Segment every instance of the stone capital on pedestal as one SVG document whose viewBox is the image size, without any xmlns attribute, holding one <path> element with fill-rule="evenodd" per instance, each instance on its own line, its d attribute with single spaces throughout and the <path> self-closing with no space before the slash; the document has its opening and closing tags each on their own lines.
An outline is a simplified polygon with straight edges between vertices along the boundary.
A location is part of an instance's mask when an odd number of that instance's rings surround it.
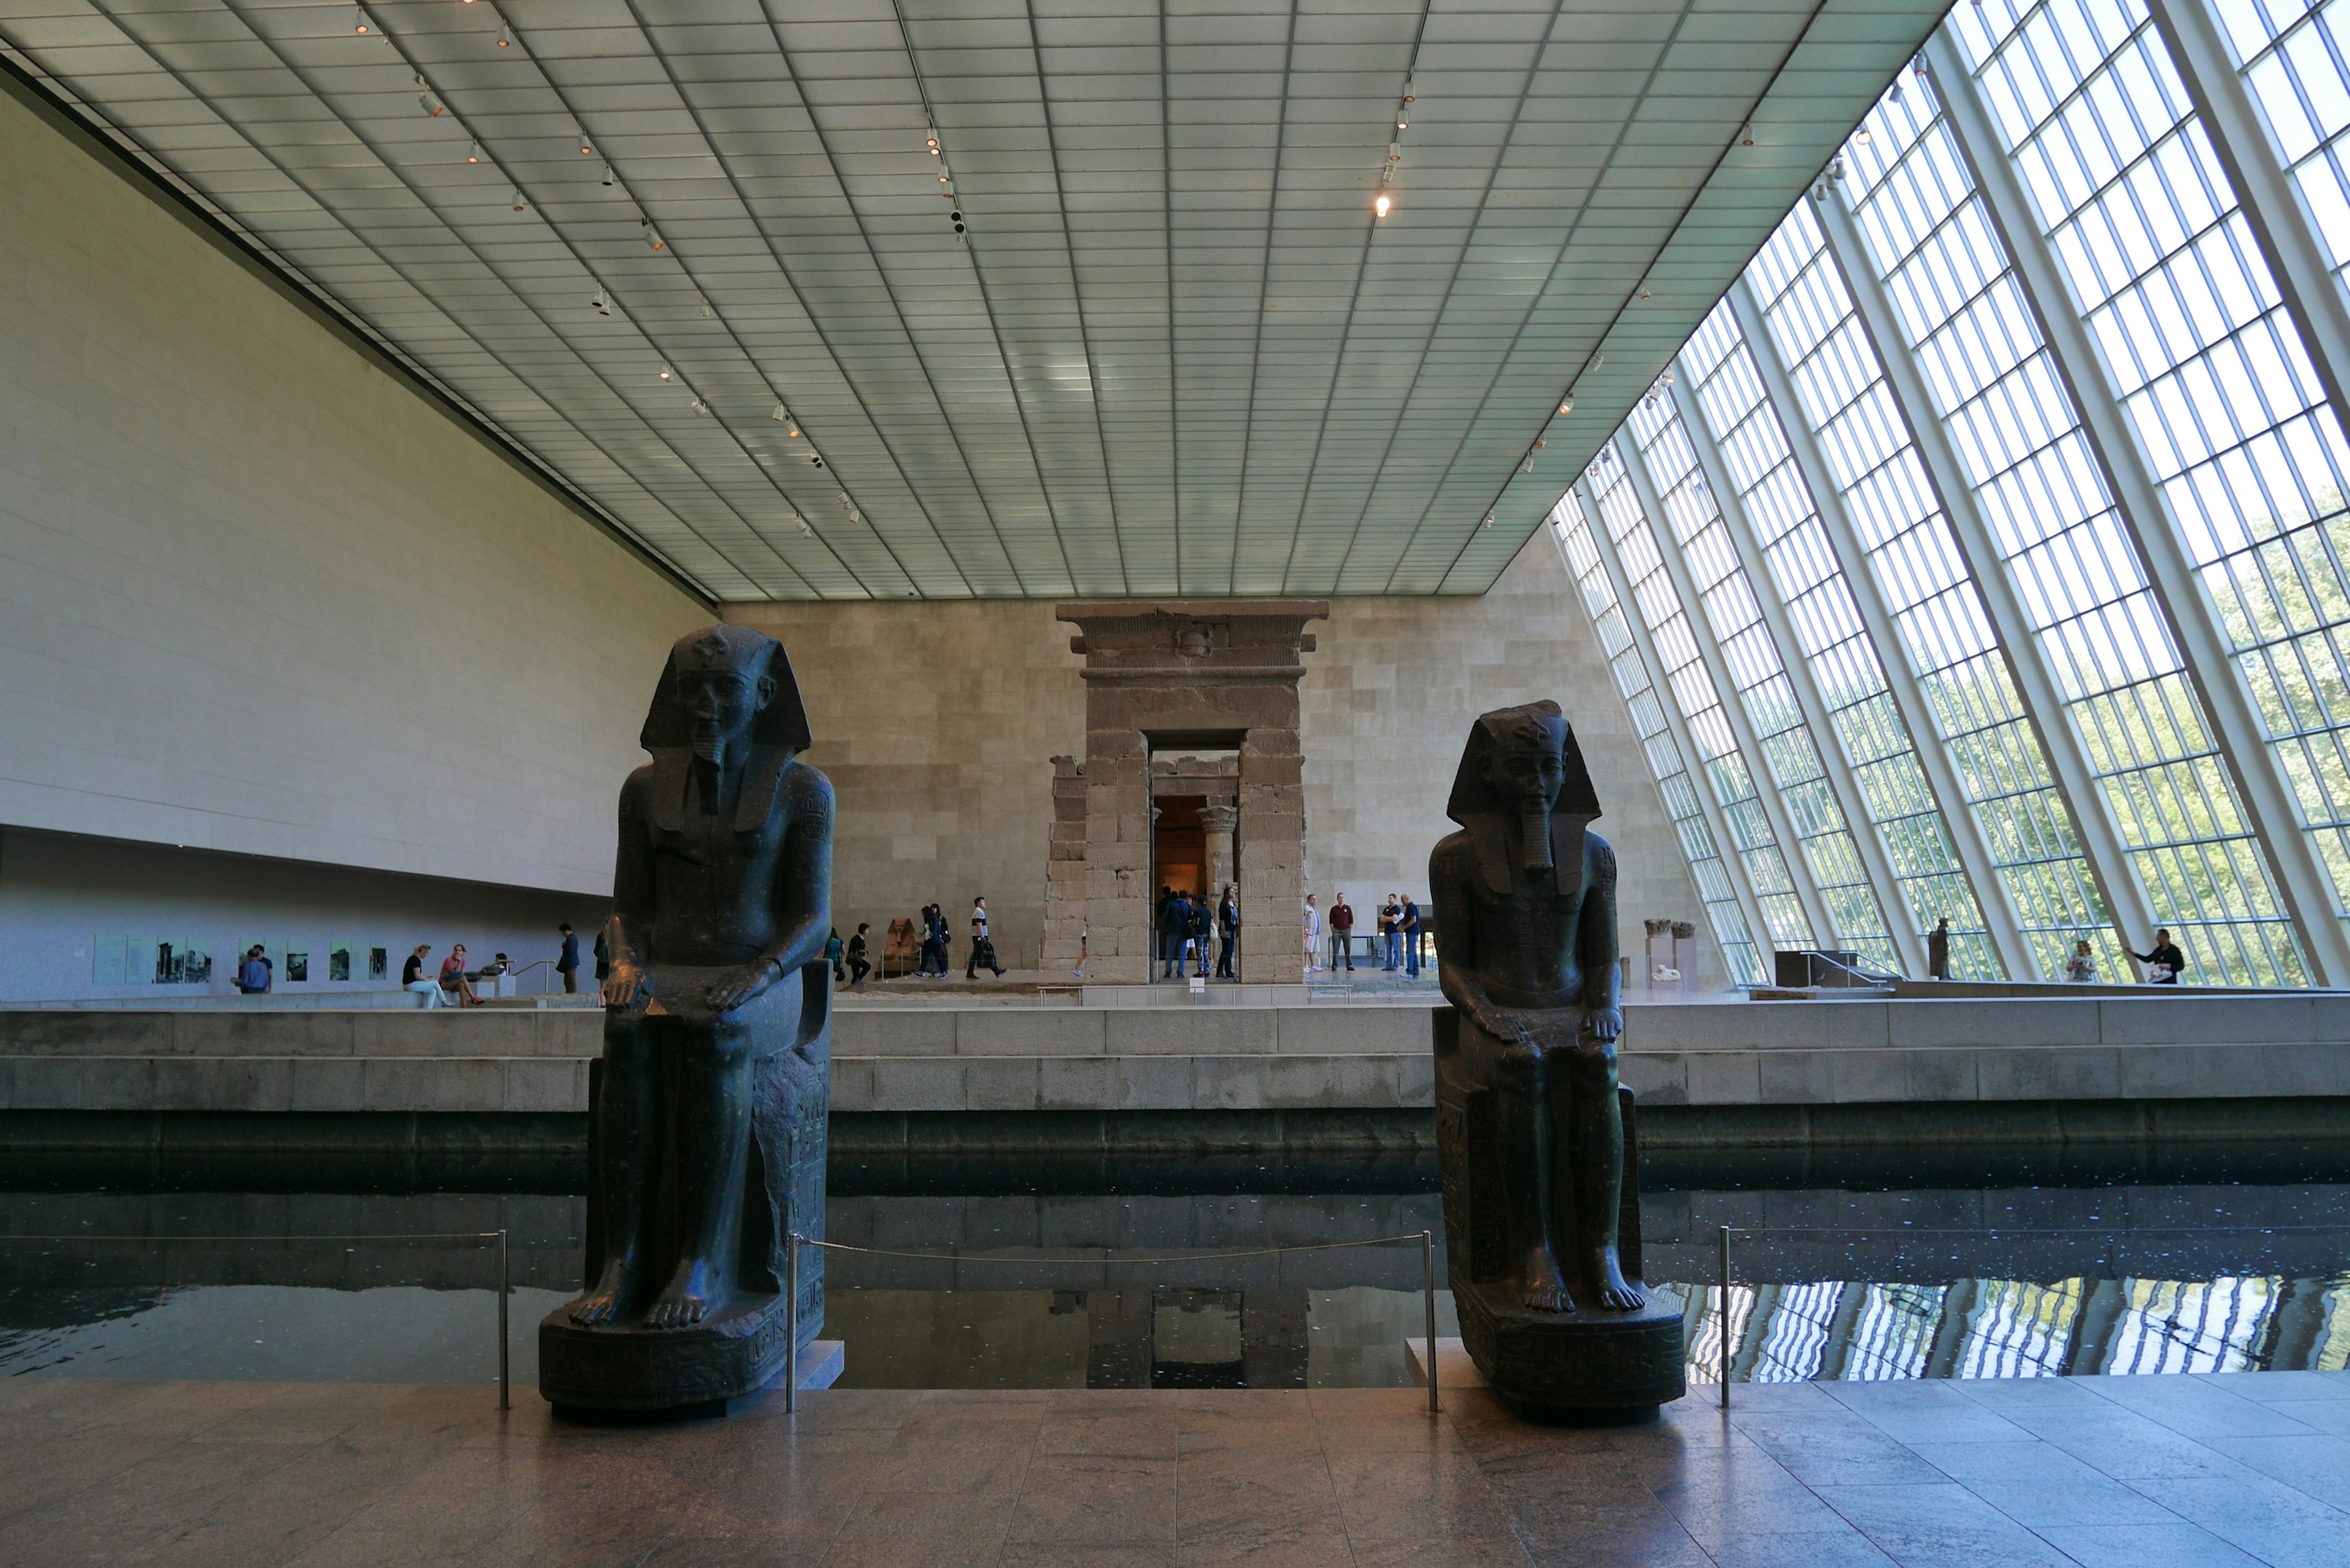
<svg viewBox="0 0 2350 1568">
<path fill-rule="evenodd" d="M 1238 826 L 1240 814 L 1237 807 L 1225 805 L 1208 805 L 1201 808 L 1199 814 L 1201 825 L 1204 833 L 1211 836 L 1224 835 L 1228 836 L 1235 832 Z"/>
</svg>

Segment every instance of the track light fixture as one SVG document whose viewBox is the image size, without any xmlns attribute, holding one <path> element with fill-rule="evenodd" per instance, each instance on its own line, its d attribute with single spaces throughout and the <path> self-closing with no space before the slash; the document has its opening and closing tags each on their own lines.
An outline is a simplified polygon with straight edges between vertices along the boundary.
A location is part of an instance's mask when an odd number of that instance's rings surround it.
<svg viewBox="0 0 2350 1568">
<path fill-rule="evenodd" d="M 580 140 L 579 151 L 582 156 L 593 156 L 592 147 L 583 130 Z"/>
<path fill-rule="evenodd" d="M 609 188 L 615 184 L 615 176 L 611 166 L 608 161 L 603 164 L 601 181 L 603 186 Z"/>
<path fill-rule="evenodd" d="M 1392 205 L 1391 199 L 1388 192 L 1382 191 L 1378 194 L 1373 204 L 1376 216 L 1382 219 L 1388 215 Z"/>
<path fill-rule="evenodd" d="M 480 163 L 483 160 L 482 149 L 477 139 L 471 142 L 466 161 L 470 163 Z"/>
<path fill-rule="evenodd" d="M 1559 414 L 1563 416 L 1573 413 L 1575 403 L 1574 397 L 1570 394 L 1563 398 L 1558 409 Z"/>
<path fill-rule="evenodd" d="M 365 36 L 371 33 L 372 26 L 365 9 L 359 8 L 353 29 L 356 35 Z"/>
<path fill-rule="evenodd" d="M 657 374 L 658 379 L 663 382 L 671 381 L 673 378 L 673 370 L 665 363 L 661 363 L 659 367 Z"/>
<path fill-rule="evenodd" d="M 771 419 L 774 422 L 782 423 L 788 423 L 787 410 L 782 401 L 777 401 L 771 414 Z"/>
<path fill-rule="evenodd" d="M 591 305 L 599 316 L 609 317 L 613 314 L 613 303 L 607 289 L 599 288 L 591 300 Z"/>
<path fill-rule="evenodd" d="M 950 215 L 953 233 L 959 236 L 966 234 L 966 224 L 962 212 L 958 209 L 951 212 Z"/>
<path fill-rule="evenodd" d="M 497 36 L 495 40 L 496 47 L 503 48 L 513 47 L 514 39 L 510 26 L 502 20 Z"/>
<path fill-rule="evenodd" d="M 1751 121 L 1742 128 L 1742 146 L 1752 147 L 1756 144 Z"/>
<path fill-rule="evenodd" d="M 1489 529 L 1492 527 L 1494 521 L 1493 514 L 1488 513 L 1482 519 L 1480 524 L 1481 529 Z"/>
<path fill-rule="evenodd" d="M 430 89 L 420 72 L 414 76 L 420 107 L 429 117 L 436 118 L 445 112 L 445 107 Z"/>
<path fill-rule="evenodd" d="M 1856 144 L 1867 147 L 1872 141 L 1872 132 L 1866 125 L 1863 124 L 1856 129 L 1853 139 Z"/>
<path fill-rule="evenodd" d="M 804 536 L 813 536 L 814 533 L 812 526 L 806 518 L 799 518 L 797 522 L 797 532 Z"/>
<path fill-rule="evenodd" d="M 639 221 L 641 231 L 651 251 L 658 253 L 665 250 L 665 242 L 648 218 Z"/>
<path fill-rule="evenodd" d="M 515 186 L 511 194 L 511 207 L 514 212 L 518 213 L 526 211 L 527 202 L 525 194 L 520 186 Z"/>
<path fill-rule="evenodd" d="M 1640 287 L 1639 297 L 1641 301 L 1648 301 L 1651 299 L 1651 294 L 1649 288 L 1645 284 Z"/>
<path fill-rule="evenodd" d="M 702 319 L 715 319 L 715 313 L 713 307 L 705 297 L 701 301 L 699 313 Z"/>
<path fill-rule="evenodd" d="M 697 417 L 708 417 L 711 411 L 707 403 L 696 396 L 691 400 L 691 407 Z"/>
<path fill-rule="evenodd" d="M 1669 388 L 1674 385 L 1675 378 L 1673 370 L 1669 368 L 1660 374 L 1659 382 L 1663 387 Z"/>
</svg>

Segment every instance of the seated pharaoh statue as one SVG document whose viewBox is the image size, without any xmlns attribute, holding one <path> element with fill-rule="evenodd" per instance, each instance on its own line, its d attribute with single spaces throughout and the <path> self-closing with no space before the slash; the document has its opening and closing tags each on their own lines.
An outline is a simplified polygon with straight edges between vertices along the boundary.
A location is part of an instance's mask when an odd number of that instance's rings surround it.
<svg viewBox="0 0 2350 1568">
<path fill-rule="evenodd" d="M 1547 701 L 1484 713 L 1472 728 L 1446 811 L 1462 828 L 1438 844 L 1430 860 L 1441 990 L 1453 1007 L 1436 1015 L 1439 1152 L 1445 1201 L 1448 1262 L 1466 1346 L 1495 1392 L 1527 1410 L 1560 1413 L 1645 1409 L 1681 1393 L 1679 1304 L 1652 1304 L 1638 1276 L 1638 1186 L 1627 1190 L 1630 1096 L 1617 1085 L 1617 1044 L 1622 1033 L 1614 852 L 1587 825 L 1601 813 L 1578 747 L 1558 704 Z"/>
<path fill-rule="evenodd" d="M 673 647 L 640 740 L 655 760 L 630 774 L 621 789 L 602 1056 L 591 1089 L 588 1289 L 542 1325 L 542 1390 L 559 1407 L 651 1409 L 726 1399 L 764 1383 L 796 1348 L 785 1346 L 780 1300 L 786 1234 L 820 1235 L 828 1066 L 828 985 L 822 951 L 829 926 L 831 786 L 795 755 L 811 739 L 786 655 L 770 637 L 723 624 L 684 637 Z M 802 1278 L 801 1338 L 812 1336 L 821 1317 L 820 1279 L 811 1268 Z"/>
</svg>

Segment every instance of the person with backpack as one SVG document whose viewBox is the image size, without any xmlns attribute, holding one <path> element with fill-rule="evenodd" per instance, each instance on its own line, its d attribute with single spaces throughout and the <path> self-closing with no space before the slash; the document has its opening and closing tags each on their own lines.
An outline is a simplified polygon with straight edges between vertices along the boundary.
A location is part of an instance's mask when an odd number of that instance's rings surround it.
<svg viewBox="0 0 2350 1568">
<path fill-rule="evenodd" d="M 987 914 L 983 898 L 976 898 L 971 918 L 972 929 L 972 948 L 966 971 L 966 980 L 976 980 L 976 969 L 983 962 L 998 979 L 1004 973 L 996 958 L 989 933 Z"/>
<path fill-rule="evenodd" d="M 831 929 L 824 949 L 824 960 L 830 970 L 837 984 L 846 980 L 844 959 L 845 943 L 835 927 Z"/>
</svg>

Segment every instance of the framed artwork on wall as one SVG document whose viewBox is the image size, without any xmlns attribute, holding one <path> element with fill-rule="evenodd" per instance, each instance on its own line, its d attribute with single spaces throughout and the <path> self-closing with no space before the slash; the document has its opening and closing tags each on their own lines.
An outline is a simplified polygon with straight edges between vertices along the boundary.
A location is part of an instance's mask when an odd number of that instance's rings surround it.
<svg viewBox="0 0 2350 1568">
<path fill-rule="evenodd" d="M 309 981 L 307 950 L 289 950 L 286 952 L 280 979 L 288 983 L 306 983 Z"/>
<path fill-rule="evenodd" d="M 388 977 L 388 950 L 381 947 L 370 947 L 368 966 L 368 978 L 371 981 L 382 981 Z"/>
<path fill-rule="evenodd" d="M 328 981 L 348 981 L 351 980 L 351 946 L 346 942 L 334 944 L 328 950 L 327 978 Z"/>
<path fill-rule="evenodd" d="M 129 937 L 119 935 L 98 935 L 93 941 L 92 984 L 98 986 L 119 986 L 126 983 L 125 978 Z"/>
</svg>

